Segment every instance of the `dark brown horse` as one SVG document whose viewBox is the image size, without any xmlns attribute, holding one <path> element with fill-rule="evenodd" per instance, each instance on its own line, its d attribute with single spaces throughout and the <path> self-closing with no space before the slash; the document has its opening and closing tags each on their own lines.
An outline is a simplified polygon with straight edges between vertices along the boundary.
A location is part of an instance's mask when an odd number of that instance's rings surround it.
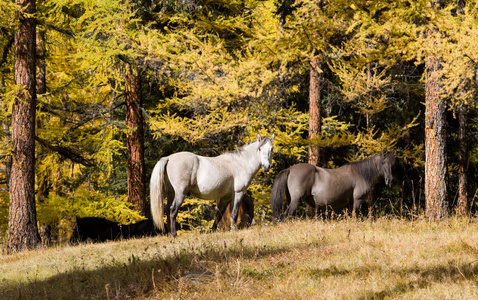
<svg viewBox="0 0 478 300">
<path fill-rule="evenodd" d="M 325 209 L 330 208 L 337 211 L 347 207 L 355 212 L 359 209 L 363 198 L 369 193 L 371 189 L 381 177 L 384 177 L 386 185 L 391 184 L 392 178 L 392 167 L 395 161 L 395 152 L 389 152 L 386 150 L 360 162 L 347 164 L 336 169 L 327 169 L 318 167 L 304 163 L 297 164 L 280 172 L 275 180 L 272 190 L 271 199 L 272 215 L 274 220 L 281 220 L 288 217 L 293 214 L 302 200 L 313 207 Z M 289 206 L 283 214 L 283 200 L 285 194 Z"/>
<path fill-rule="evenodd" d="M 254 207 L 253 198 L 246 194 L 243 197 L 243 198 L 239 207 L 237 222 L 238 228 L 247 228 L 251 226 L 254 216 Z M 232 205 L 232 201 L 226 208 L 225 212 L 223 214 L 218 226 L 222 230 L 229 230 L 231 223 Z M 218 199 L 216 209 L 219 209 L 219 204 L 220 200 Z"/>
</svg>

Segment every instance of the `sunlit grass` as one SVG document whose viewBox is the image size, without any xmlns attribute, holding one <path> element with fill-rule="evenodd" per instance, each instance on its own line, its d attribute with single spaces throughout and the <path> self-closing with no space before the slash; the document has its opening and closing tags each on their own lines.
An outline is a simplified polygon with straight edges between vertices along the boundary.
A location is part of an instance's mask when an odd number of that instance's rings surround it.
<svg viewBox="0 0 478 300">
<path fill-rule="evenodd" d="M 478 299 L 478 223 L 463 219 L 452 219 L 436 224 L 420 220 L 415 222 L 381 219 L 373 222 L 349 219 L 338 221 L 294 221 L 274 226 L 260 227 L 234 232 L 203 234 L 184 234 L 176 238 L 160 237 L 32 251 L 0 257 L 0 298 L 101 299 L 127 298 L 158 299 L 264 299 L 386 299 L 390 298 L 413 299 Z"/>
</svg>

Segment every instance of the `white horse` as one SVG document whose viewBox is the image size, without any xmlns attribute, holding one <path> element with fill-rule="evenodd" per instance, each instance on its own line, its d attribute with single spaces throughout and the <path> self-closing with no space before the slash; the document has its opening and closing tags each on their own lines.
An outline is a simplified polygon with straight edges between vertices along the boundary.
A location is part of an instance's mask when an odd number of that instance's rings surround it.
<svg viewBox="0 0 478 300">
<path fill-rule="evenodd" d="M 164 231 L 163 215 L 164 211 L 163 204 L 165 196 L 167 200 L 167 221 L 170 225 L 170 235 L 176 236 L 176 217 L 186 195 L 191 195 L 198 198 L 208 200 L 221 200 L 216 213 L 216 219 L 214 227 L 218 224 L 225 209 L 230 201 L 234 201 L 233 210 L 231 216 L 231 229 L 235 229 L 239 205 L 246 190 L 255 174 L 262 167 L 263 171 L 268 171 L 271 164 L 274 134 L 270 138 L 258 135 L 255 141 L 236 150 L 214 157 L 206 157 L 187 152 L 179 152 L 160 159 L 153 170 L 150 185 L 151 211 L 155 226 Z"/>
</svg>

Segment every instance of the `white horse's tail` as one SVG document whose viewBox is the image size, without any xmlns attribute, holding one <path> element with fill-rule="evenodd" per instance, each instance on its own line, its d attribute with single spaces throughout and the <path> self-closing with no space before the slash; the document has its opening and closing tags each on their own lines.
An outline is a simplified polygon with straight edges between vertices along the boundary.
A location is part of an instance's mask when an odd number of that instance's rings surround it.
<svg viewBox="0 0 478 300">
<path fill-rule="evenodd" d="M 164 199 L 164 179 L 165 169 L 169 159 L 168 157 L 162 157 L 159 161 L 155 166 L 152 173 L 150 184 L 150 200 L 151 210 L 153 221 L 156 227 L 161 230 L 164 235 L 165 232 L 163 217 L 164 211 L 163 205 Z"/>
</svg>

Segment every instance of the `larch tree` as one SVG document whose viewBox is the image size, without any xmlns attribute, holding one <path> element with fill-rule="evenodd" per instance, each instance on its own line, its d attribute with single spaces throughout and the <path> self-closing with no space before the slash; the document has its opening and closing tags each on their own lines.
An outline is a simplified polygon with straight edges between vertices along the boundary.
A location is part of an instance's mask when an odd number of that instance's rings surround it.
<svg viewBox="0 0 478 300">
<path fill-rule="evenodd" d="M 468 112 L 476 110 L 476 103 L 478 87 L 477 79 L 478 57 L 475 50 L 478 45 L 478 39 L 474 33 L 477 27 L 476 18 L 477 18 L 476 1 L 450 1 L 440 9 L 440 16 L 435 22 L 441 35 L 440 51 L 442 63 L 440 73 L 441 77 L 442 97 L 446 99 L 451 111 L 453 111 L 453 117 L 458 123 L 457 131 L 448 133 L 448 137 L 457 140 L 456 147 L 448 146 L 452 149 L 450 155 L 457 153 L 456 164 L 451 162 L 449 167 L 450 175 L 457 173 L 458 180 L 457 191 L 457 203 L 454 209 L 457 215 L 469 215 L 468 194 L 468 169 L 470 152 L 473 148 L 473 141 L 470 137 L 472 127 L 468 119 Z M 447 189 L 455 192 L 453 188 Z"/>
<path fill-rule="evenodd" d="M 290 52 L 295 51 L 296 59 L 303 63 L 309 74 L 308 95 L 309 132 L 308 163 L 315 165 L 322 165 L 321 158 L 321 146 L 319 143 L 322 133 L 322 90 L 325 86 L 324 77 L 324 68 L 326 68 L 333 50 L 334 45 L 338 46 L 341 40 L 336 37 L 345 33 L 346 27 L 346 19 L 348 15 L 348 4 L 342 1 L 333 2 L 325 1 L 309 1 L 305 0 L 292 3 L 288 1 L 283 1 L 281 9 L 284 26 L 283 37 L 285 49 Z M 289 55 L 285 55 L 285 57 L 294 57 Z M 287 12 L 291 16 L 286 16 Z"/>
<path fill-rule="evenodd" d="M 134 204 L 134 208 L 144 216 L 146 215 L 146 173 L 144 155 L 144 136 L 143 125 L 142 98 L 141 71 L 129 65 L 126 75 L 125 85 L 126 99 L 126 125 L 129 130 L 127 138 L 127 149 L 128 189 L 128 200 Z"/>
<path fill-rule="evenodd" d="M 467 114 L 467 106 L 465 103 L 461 103 L 461 104 L 458 108 L 459 130 L 458 134 L 459 148 L 458 158 L 459 170 L 458 169 L 459 174 L 458 193 L 457 206 L 455 210 L 457 215 L 462 216 L 468 215 L 468 194 L 467 189 L 468 185 L 467 174 L 468 154 L 467 131 L 467 125 L 468 121 Z"/>
<path fill-rule="evenodd" d="M 447 205 L 446 200 L 447 191 L 446 178 L 447 174 L 446 153 L 446 102 L 441 92 L 441 74 L 442 64 L 439 51 L 440 51 L 441 33 L 432 23 L 427 31 L 428 51 L 425 60 L 425 179 L 426 217 L 430 220 L 439 220 L 446 216 Z M 430 10 L 433 12 L 438 12 L 439 6 L 438 0 L 430 2 Z"/>
<path fill-rule="evenodd" d="M 10 183 L 10 200 L 9 217 L 8 250 L 9 253 L 37 247 L 40 241 L 37 225 L 35 199 L 35 127 L 36 93 L 36 21 L 33 16 L 36 10 L 35 0 L 17 0 L 19 9 L 17 12 L 18 26 L 15 33 L 15 83 L 18 87 L 15 97 L 12 115 L 12 165 Z"/>
<path fill-rule="evenodd" d="M 112 160 L 119 158 L 119 153 L 126 149 L 126 160 L 128 200 L 140 215 L 146 216 L 146 172 L 144 158 L 144 145 L 141 73 L 142 63 L 137 61 L 137 57 L 145 61 L 138 37 L 144 28 L 135 14 L 135 4 L 127 1 L 113 1 L 97 2 L 80 2 L 76 5 L 66 6 L 63 2 L 54 3 L 54 9 L 67 16 L 63 17 L 70 22 L 64 25 L 73 28 L 74 52 L 69 54 L 75 64 L 74 69 L 76 74 L 67 85 L 78 84 L 75 96 L 66 96 L 75 101 L 70 101 L 68 110 L 74 114 L 70 119 L 77 123 L 64 133 L 60 139 L 76 141 L 81 141 L 85 139 L 74 137 L 75 134 L 82 134 L 82 130 L 88 130 L 97 135 L 92 142 L 83 149 L 89 161 L 96 161 L 97 165 L 93 169 L 89 164 L 84 165 L 88 169 L 83 171 L 97 186 L 99 181 L 107 181 L 116 176 Z M 121 145 L 117 135 L 124 135 L 126 142 Z M 77 114 L 87 116 L 84 120 L 76 120 Z M 55 104 L 55 109 L 61 109 L 61 101 Z M 88 124 L 95 124 L 89 129 L 83 128 Z M 125 119 L 118 120 L 118 116 L 125 114 Z M 85 98 L 88 94 L 92 95 L 91 99 Z M 80 180 L 85 181 L 84 173 Z M 92 188 L 88 183 L 88 189 Z"/>
<path fill-rule="evenodd" d="M 311 59 L 310 64 L 309 98 L 309 139 L 315 139 L 319 137 L 321 133 L 321 124 L 322 120 L 321 115 L 321 89 L 323 78 L 320 59 L 317 55 Z M 320 150 L 319 146 L 315 145 L 309 145 L 308 153 L 309 151 L 308 163 L 317 166 L 321 166 L 320 157 Z"/>
</svg>

